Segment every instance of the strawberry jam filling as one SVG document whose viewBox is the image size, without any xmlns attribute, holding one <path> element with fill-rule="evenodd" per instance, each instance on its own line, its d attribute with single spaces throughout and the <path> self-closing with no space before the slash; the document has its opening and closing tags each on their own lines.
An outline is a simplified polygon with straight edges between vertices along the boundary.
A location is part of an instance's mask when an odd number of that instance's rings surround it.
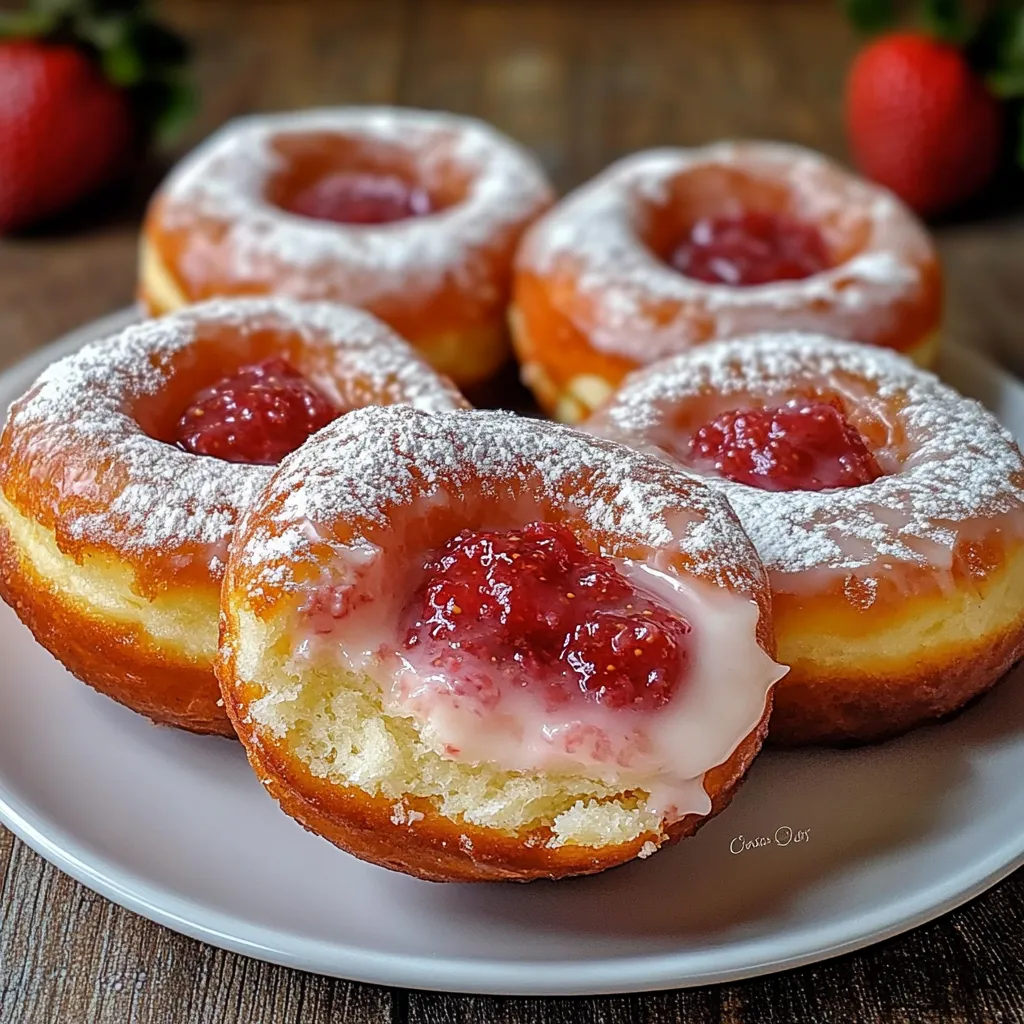
<svg viewBox="0 0 1024 1024">
<path fill-rule="evenodd" d="M 829 403 L 794 400 L 781 407 L 727 411 L 699 429 L 691 439 L 684 459 L 695 468 L 711 472 L 731 480 L 772 491 L 805 490 L 814 491 L 858 486 L 872 482 L 883 474 L 862 435 L 846 418 L 842 410 Z"/>
<path fill-rule="evenodd" d="M 226 461 L 256 464 L 275 464 L 298 447 L 311 435 L 338 417 L 342 412 L 310 382 L 282 358 L 270 358 L 258 364 L 247 366 L 196 393 L 177 424 L 175 440 L 179 447 L 194 454 L 212 456 Z"/>
<path fill-rule="evenodd" d="M 395 175 L 360 172 L 338 172 L 320 179 L 299 192 L 285 206 L 288 211 L 305 217 L 345 224 L 366 225 L 390 223 L 430 213 L 432 206 L 430 197 L 425 190 Z"/>
<path fill-rule="evenodd" d="M 740 215 L 699 219 L 670 255 L 668 261 L 672 267 L 685 276 L 710 283 L 743 286 L 759 285 L 776 281 L 803 279 L 825 270 L 830 266 L 829 254 L 821 233 L 813 226 L 786 216 L 749 211 Z"/>
<path fill-rule="evenodd" d="M 691 626 L 622 576 L 610 561 L 585 549 L 567 528 L 539 522 L 511 531 L 462 531 L 425 565 L 426 578 L 408 610 L 405 648 L 475 691 L 474 696 L 485 706 L 497 704 L 502 686 L 531 688 L 550 709 L 575 701 L 593 702 L 607 708 L 655 711 L 669 703 L 685 675 Z"/>
</svg>

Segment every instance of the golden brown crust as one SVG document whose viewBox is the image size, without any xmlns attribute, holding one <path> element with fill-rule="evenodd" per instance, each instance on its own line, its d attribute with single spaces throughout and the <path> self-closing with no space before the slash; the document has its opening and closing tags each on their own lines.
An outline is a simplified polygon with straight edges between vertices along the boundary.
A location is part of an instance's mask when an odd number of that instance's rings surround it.
<svg viewBox="0 0 1024 1024">
<path fill-rule="evenodd" d="M 513 342 L 529 386 L 546 412 L 573 423 L 595 407 L 573 385 L 591 377 L 613 390 L 635 368 L 717 339 L 766 330 L 806 329 L 924 355 L 942 317 L 942 275 L 934 245 L 912 214 L 884 192 L 807 150 L 760 142 L 737 142 L 692 149 L 658 150 L 626 157 L 559 203 L 528 230 L 519 248 L 513 286 Z M 669 256 L 698 219 L 730 211 L 733 204 L 800 215 L 822 230 L 837 263 L 807 281 L 776 282 L 774 287 L 745 289 L 742 302 L 730 302 L 728 287 L 706 285 L 670 270 Z M 860 273 L 856 265 L 878 258 L 902 271 L 886 281 Z M 851 288 L 862 301 L 850 301 Z"/>
<path fill-rule="evenodd" d="M 511 349 L 510 336 L 502 306 L 494 315 L 482 323 L 452 324 L 446 327 L 436 326 L 429 316 L 417 321 L 416 332 L 402 335 L 433 368 L 464 388 L 478 387 L 490 380 L 510 359 Z M 187 298 L 168 270 L 160 270 L 163 287 L 158 286 L 152 281 L 153 270 L 147 268 L 154 256 L 143 263 L 137 289 L 137 300 L 149 317 L 156 317 L 170 314 L 200 300 Z M 155 241 L 144 234 L 143 246 L 156 246 Z M 511 269 L 507 268 L 506 277 L 511 276 Z"/>
<path fill-rule="evenodd" d="M 437 368 L 464 386 L 481 383 L 498 371 L 509 351 L 504 319 L 510 295 L 514 255 L 525 228 L 552 204 L 553 194 L 539 165 L 509 141 L 471 121 L 419 111 L 351 108 L 302 114 L 266 115 L 226 127 L 219 137 L 232 140 L 230 153 L 217 149 L 217 138 L 190 156 L 164 184 L 149 205 L 143 231 L 139 292 L 149 309 L 163 311 L 217 296 L 278 294 L 283 288 L 296 297 L 323 299 L 367 309 L 401 334 Z M 321 257 L 314 267 L 292 255 L 304 246 L 303 219 L 288 213 L 290 199 L 325 175 L 354 166 L 397 175 L 426 189 L 449 216 L 433 218 L 423 229 L 436 236 L 434 245 L 425 248 L 417 224 L 398 222 L 386 226 L 386 236 L 375 245 L 377 225 L 355 227 L 361 238 L 353 244 L 352 225 L 319 223 Z M 246 247 L 244 228 L 255 222 L 261 234 L 269 221 L 292 243 L 279 250 L 264 248 L 255 260 Z M 375 135 L 374 122 L 383 117 L 409 125 L 401 143 Z M 235 204 L 205 202 L 195 181 L 226 190 L 240 201 Z M 379 269 L 372 254 L 381 243 L 392 250 L 387 269 Z M 468 141 L 476 156 L 468 161 L 459 152 Z M 258 169 L 270 162 L 276 169 L 263 177 Z"/>
<path fill-rule="evenodd" d="M 331 305 L 257 301 L 213 303 L 160 322 L 136 326 L 68 357 L 13 405 L 0 439 L 0 502 L 11 529 L 4 529 L 2 595 L 46 647 L 83 681 L 156 721 L 202 732 L 234 734 L 222 708 L 212 666 L 215 649 L 215 612 L 229 537 L 253 490 L 271 474 L 268 467 L 228 463 L 184 453 L 171 444 L 174 422 L 196 389 L 250 361 L 282 354 L 332 384 L 343 407 L 407 401 L 433 408 L 459 408 L 467 403 L 450 382 L 437 375 L 388 328 L 362 312 Z M 146 631 L 150 609 L 142 605 L 137 624 L 108 621 L 88 597 L 73 602 L 30 551 L 36 530 L 41 544 L 63 557 L 71 574 L 90 559 L 104 560 L 127 580 L 125 600 L 169 601 L 201 597 L 205 641 L 193 635 L 185 643 L 205 643 L 209 650 L 177 650 Z"/>
<path fill-rule="evenodd" d="M 551 879 L 600 871 L 693 833 L 706 818 L 694 813 L 669 826 L 665 835 L 655 823 L 629 842 L 594 847 L 557 843 L 550 825 L 514 833 L 442 814 L 440 802 L 421 796 L 410 802 L 376 796 L 349 783 L 348 777 L 317 778 L 293 747 L 294 739 L 270 730 L 253 706 L 273 689 L 273 680 L 260 678 L 264 641 L 283 658 L 308 581 L 322 580 L 323 565 L 335 565 L 345 544 L 383 552 L 372 572 L 362 560 L 363 579 L 401 578 L 415 552 L 435 550 L 460 529 L 483 522 L 520 525 L 524 500 L 545 522 L 563 522 L 586 544 L 617 557 L 657 560 L 660 571 L 698 579 L 758 603 L 757 641 L 770 657 L 774 651 L 768 580 L 732 510 L 699 482 L 676 472 L 659 460 L 553 425 L 480 413 L 451 413 L 425 417 L 408 410 L 354 413 L 318 435 L 278 470 L 234 539 L 222 596 L 221 644 L 217 667 L 226 705 L 253 766 L 287 814 L 357 857 L 426 879 L 460 881 Z M 771 696 L 749 713 L 760 720 L 726 760 L 703 775 L 714 815 L 728 803 L 764 739 Z M 646 514 L 590 515 L 586 510 L 615 507 L 627 478 Z M 357 583 L 346 590 L 346 602 L 359 606 L 362 596 Z M 363 503 L 336 502 L 337 496 L 366 492 Z M 369 465 L 384 483 L 379 489 L 368 486 Z M 294 494 L 302 489 L 302 518 L 294 516 Z M 519 501 L 513 511 L 502 506 L 511 494 Z M 710 529 L 719 543 L 714 549 L 705 540 Z M 419 499 L 430 499 L 425 515 Z M 325 537 L 338 543 L 325 549 Z"/>
<path fill-rule="evenodd" d="M 616 354 L 602 352 L 593 346 L 587 335 L 560 310 L 554 293 L 545 280 L 525 271 L 519 271 L 515 279 L 514 294 L 509 320 L 513 347 L 522 368 L 522 377 L 545 413 L 565 422 L 578 422 L 598 408 L 605 397 L 621 385 L 628 374 L 637 369 L 640 364 Z M 919 365 L 928 366 L 933 364 L 937 347 L 937 323 L 932 323 L 924 334 L 908 336 L 902 345 L 890 345 Z M 597 401 L 589 401 L 587 391 L 578 389 L 578 381 L 592 379 L 603 383 L 606 389 Z M 714 341 L 718 337 L 711 332 L 698 343 Z"/>
<path fill-rule="evenodd" d="M 155 646 L 142 628 L 108 622 L 86 615 L 66 600 L 19 555 L 7 529 L 0 523 L 0 594 L 40 643 L 73 674 L 91 687 L 159 724 L 173 725 L 193 732 L 233 736 L 234 731 L 221 706 L 219 689 L 211 666 L 177 659 Z"/>
<path fill-rule="evenodd" d="M 952 714 L 992 687 L 1024 654 L 1024 612 L 1017 623 L 997 634 L 984 636 L 970 646 L 908 658 L 901 670 L 891 664 L 878 672 L 859 665 L 850 673 L 831 672 L 820 665 L 793 664 L 789 673 L 776 685 L 774 713 L 770 724 L 769 743 L 786 746 L 818 744 L 845 745 L 882 740 Z"/>
<path fill-rule="evenodd" d="M 218 665 L 226 709 L 244 746 L 251 766 L 283 811 L 310 831 L 360 859 L 426 880 L 444 882 L 530 881 L 593 874 L 635 859 L 648 842 L 660 847 L 690 836 L 729 804 L 761 747 L 771 712 L 771 694 L 758 725 L 744 738 L 727 761 L 706 773 L 704 786 L 713 803 L 709 815 L 691 814 L 670 826 L 667 836 L 647 832 L 629 843 L 599 848 L 545 845 L 551 834 L 547 829 L 516 835 L 447 818 L 426 799 L 396 801 L 314 776 L 298 758 L 286 755 L 279 744 L 265 742 L 247 714 L 248 701 L 258 695 L 256 689 L 238 681 L 231 645 L 223 645 Z M 409 822 L 409 810 L 419 813 Z"/>
</svg>

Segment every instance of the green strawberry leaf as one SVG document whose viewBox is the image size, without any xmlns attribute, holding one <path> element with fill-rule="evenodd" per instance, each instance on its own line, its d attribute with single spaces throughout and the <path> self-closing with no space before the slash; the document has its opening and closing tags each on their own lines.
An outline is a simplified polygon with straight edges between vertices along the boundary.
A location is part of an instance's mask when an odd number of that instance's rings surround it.
<svg viewBox="0 0 1024 1024">
<path fill-rule="evenodd" d="M 57 18 L 63 18 L 71 15 L 80 4 L 75 0 L 31 0 L 28 8 L 32 11 Z"/>
<path fill-rule="evenodd" d="M 198 92 L 192 83 L 184 81 L 169 82 L 164 104 L 154 125 L 155 140 L 161 145 L 167 145 L 173 143 L 196 114 L 199 106 Z"/>
<path fill-rule="evenodd" d="M 151 79 L 141 83 L 132 91 L 133 104 L 141 123 L 148 127 L 150 139 L 160 145 L 172 144 L 198 108 L 198 98 L 194 87 L 183 76 L 171 74 L 163 80 Z"/>
<path fill-rule="evenodd" d="M 109 80 L 121 88 L 130 88 L 141 82 L 147 73 L 142 57 L 136 48 L 127 40 L 101 50 L 101 62 L 104 73 Z"/>
<path fill-rule="evenodd" d="M 17 39 L 34 38 L 47 35 L 56 29 L 59 19 L 57 15 L 38 11 L 29 10 L 22 12 L 0 12 L 0 39 Z"/>
<path fill-rule="evenodd" d="M 995 6 L 982 21 L 969 49 L 969 55 L 973 65 L 983 73 L 991 90 L 1000 98 L 1011 98 L 1024 95 L 1021 83 L 1024 78 L 1024 3 L 1019 0 L 1005 0 Z"/>
<path fill-rule="evenodd" d="M 893 0 L 841 0 L 845 13 L 854 26 L 860 31 L 866 33 L 873 33 L 881 31 L 891 26 L 896 19 L 896 12 Z"/>
<path fill-rule="evenodd" d="M 71 19 L 70 26 L 74 36 L 86 42 L 101 54 L 106 50 L 126 45 L 132 29 L 132 19 L 122 16 L 101 16 L 86 11 L 76 15 Z"/>
<path fill-rule="evenodd" d="M 926 27 L 931 34 L 944 41 L 958 45 L 966 42 L 971 35 L 974 27 L 962 3 L 958 0 L 923 0 L 923 19 Z"/>
</svg>

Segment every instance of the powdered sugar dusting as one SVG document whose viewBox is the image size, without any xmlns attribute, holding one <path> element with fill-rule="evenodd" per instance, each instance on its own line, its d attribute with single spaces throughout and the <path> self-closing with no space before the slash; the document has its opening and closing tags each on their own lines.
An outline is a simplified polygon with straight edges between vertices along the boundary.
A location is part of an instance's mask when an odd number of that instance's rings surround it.
<svg viewBox="0 0 1024 1024">
<path fill-rule="evenodd" d="M 798 147 L 771 143 L 722 143 L 702 148 L 652 150 L 623 159 L 562 201 L 529 230 L 518 257 L 519 269 L 563 282 L 553 293 L 561 311 L 598 349 L 646 363 L 713 338 L 748 333 L 772 324 L 780 328 L 826 332 L 873 342 L 896 333 L 907 308 L 925 302 L 924 266 L 935 267 L 935 252 L 924 230 L 894 196 L 851 175 L 820 155 Z M 720 168 L 769 182 L 787 191 L 792 214 L 820 227 L 836 250 L 853 249 L 838 265 L 805 279 L 744 287 L 711 284 L 687 278 L 661 261 L 643 242 L 644 226 L 669 199 L 669 185 L 707 168 Z"/>
<path fill-rule="evenodd" d="M 481 121 L 447 114 L 385 107 L 355 107 L 255 116 L 231 122 L 177 166 L 162 188 L 152 209 L 163 230 L 186 232 L 186 246 L 175 271 L 193 291 L 200 288 L 212 262 L 238 286 L 258 286 L 298 298 L 328 298 L 361 306 L 407 293 L 410 288 L 430 291 L 451 280 L 464 290 L 478 290 L 479 301 L 497 299 L 487 264 L 478 255 L 496 244 L 513 244 L 521 228 L 550 203 L 551 191 L 540 165 L 524 150 Z M 401 152 L 426 187 L 455 175 L 467 181 L 464 199 L 433 214 L 381 225 L 345 225 L 308 219 L 279 209 L 265 197 L 268 182 L 283 169 L 285 158 L 274 145 L 283 138 L 334 134 L 380 150 Z"/>
<path fill-rule="evenodd" d="M 635 372 L 608 405 L 587 424 L 596 433 L 650 448 L 675 430 L 681 413 L 712 395 L 721 409 L 781 403 L 810 389 L 841 397 L 851 416 L 859 404 L 890 420 L 891 450 L 881 452 L 891 472 L 866 485 L 838 490 L 771 492 L 723 479 L 707 479 L 731 501 L 778 587 L 786 577 L 821 568 L 861 576 L 883 563 L 947 566 L 957 543 L 978 521 L 1006 517 L 1006 528 L 1024 534 L 1024 459 L 1012 438 L 979 403 L 965 398 L 931 374 L 890 351 L 803 333 L 761 334 L 712 344 Z M 872 602 L 874 581 L 867 575 L 857 593 L 858 601 Z"/>
<path fill-rule="evenodd" d="M 251 592 L 268 586 L 290 588 L 299 564 L 341 523 L 346 531 L 345 560 L 377 530 L 389 530 L 392 511 L 443 496 L 477 491 L 511 503 L 525 494 L 541 503 L 573 510 L 594 532 L 665 552 L 682 551 L 692 559 L 696 573 L 748 592 L 763 572 L 729 505 L 710 489 L 693 484 L 661 460 L 586 435 L 564 426 L 496 412 L 464 411 L 427 416 L 408 407 L 361 409 L 331 424 L 283 462 L 242 525 L 232 556 Z"/>
<path fill-rule="evenodd" d="M 191 454 L 147 435 L 130 411 L 139 400 L 159 395 L 170 379 L 176 357 L 193 344 L 205 326 L 228 327 L 239 336 L 268 330 L 337 350 L 333 373 L 358 375 L 377 401 L 406 401 L 427 410 L 448 409 L 463 403 L 457 391 L 433 372 L 396 335 L 369 314 L 329 304 L 305 304 L 282 299 L 241 299 L 211 301 L 166 317 L 133 325 L 116 336 L 92 343 L 48 368 L 9 414 L 4 440 L 18 463 L 27 462 L 29 477 L 46 484 L 60 532 L 71 539 L 128 553 L 181 552 L 199 550 L 215 579 L 223 574 L 226 545 L 240 513 L 271 475 L 272 467 L 239 464 Z"/>
</svg>

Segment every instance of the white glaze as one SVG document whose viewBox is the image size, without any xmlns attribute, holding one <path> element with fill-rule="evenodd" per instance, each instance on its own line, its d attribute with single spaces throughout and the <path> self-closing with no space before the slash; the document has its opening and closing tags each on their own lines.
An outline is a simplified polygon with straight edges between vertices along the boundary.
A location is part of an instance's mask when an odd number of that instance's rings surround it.
<svg viewBox="0 0 1024 1024">
<path fill-rule="evenodd" d="M 50 478 L 55 452 L 61 453 L 60 502 L 74 497 L 63 517 L 61 529 L 74 539 L 132 554 L 158 553 L 171 565 L 175 557 L 202 558 L 214 579 L 221 578 L 229 540 L 241 512 L 270 477 L 272 468 L 193 455 L 147 435 L 131 412 L 136 402 L 159 395 L 170 379 L 174 357 L 191 347 L 206 328 L 228 328 L 241 336 L 272 330 L 308 343 L 318 342 L 337 352 L 333 373 L 358 377 L 379 400 L 405 401 L 429 411 L 453 408 L 463 401 L 454 388 L 431 370 L 395 333 L 367 313 L 336 305 L 267 298 L 244 298 L 203 303 L 171 315 L 130 326 L 119 334 L 92 343 L 47 368 L 24 398 L 12 406 L 4 432 L 13 449 L 27 460 L 30 475 Z M 110 490 L 107 504 L 95 499 Z"/>
<path fill-rule="evenodd" d="M 769 324 L 782 328 L 833 333 L 868 341 L 892 331 L 903 308 L 922 299 L 922 266 L 936 260 L 928 235 L 912 215 L 893 195 L 853 176 L 819 154 L 798 147 L 772 143 L 721 143 L 701 148 L 651 150 L 625 158 L 564 199 L 529 230 L 517 258 L 518 268 L 559 283 L 548 294 L 596 349 L 645 363 L 682 351 L 711 337 L 726 337 L 758 330 Z M 711 284 L 685 277 L 661 261 L 639 238 L 651 208 L 668 200 L 668 182 L 709 166 L 738 170 L 786 188 L 795 214 L 813 224 L 826 222 L 834 233 L 864 236 L 855 252 L 831 269 L 804 279 L 744 287 Z"/>
<path fill-rule="evenodd" d="M 462 513 L 466 493 L 491 501 L 496 517 L 518 501 L 566 508 L 581 517 L 587 529 L 671 554 L 686 553 L 696 574 L 750 595 L 763 584 L 764 570 L 729 504 L 719 495 L 656 458 L 555 423 L 493 411 L 465 410 L 428 415 L 405 406 L 358 409 L 327 426 L 281 463 L 260 501 L 278 509 L 272 518 L 255 509 L 243 527 L 235 552 L 237 569 L 252 592 L 299 591 L 310 559 L 316 559 L 314 537 L 329 537 L 336 524 L 345 524 L 349 539 L 343 544 L 328 541 L 343 562 L 350 546 L 373 542 L 385 530 L 393 547 L 402 546 L 395 533 L 415 517 L 423 499 L 451 507 L 453 520 Z M 514 504 L 517 517 L 526 505 Z"/>
<path fill-rule="evenodd" d="M 930 373 L 890 351 L 819 336 L 794 333 L 766 333 L 707 345 L 636 372 L 586 426 L 593 432 L 660 452 L 687 441 L 687 432 L 726 409 L 782 404 L 791 397 L 819 391 L 840 397 L 852 422 L 880 426 L 888 436 L 875 450 L 886 475 L 864 486 L 826 491 L 768 491 L 724 479 L 704 478 L 728 497 L 761 555 L 776 593 L 811 594 L 831 586 L 838 579 L 854 582 L 858 601 L 869 603 L 881 576 L 900 582 L 899 565 L 929 569 L 941 585 L 949 572 L 957 545 L 1002 528 L 1008 537 L 1024 535 L 1024 459 L 1012 438 L 980 404 L 961 396 Z"/>
<path fill-rule="evenodd" d="M 756 642 L 757 606 L 751 601 L 700 581 L 672 577 L 646 564 L 625 560 L 618 563 L 625 575 L 694 627 L 687 644 L 689 656 L 685 680 L 667 706 L 655 712 L 613 709 L 582 699 L 552 710 L 533 689 L 494 682 L 497 702 L 491 706 L 466 693 L 460 682 L 422 663 L 414 650 L 405 653 L 396 674 L 391 660 L 385 685 L 386 705 L 393 714 L 417 720 L 422 739 L 438 753 L 469 764 L 489 763 L 508 771 L 579 771 L 625 790 L 633 788 L 649 792 L 648 809 L 672 822 L 687 814 L 708 814 L 712 805 L 703 785 L 704 773 L 725 761 L 762 718 L 769 689 L 787 670 L 773 662 Z M 493 680 L 485 664 L 475 664 L 467 672 Z"/>
<path fill-rule="evenodd" d="M 480 120 L 429 111 L 382 107 L 343 107 L 251 116 L 230 122 L 177 166 L 157 195 L 151 214 L 164 229 L 189 235 L 175 273 L 193 294 L 201 290 L 213 266 L 240 286 L 259 287 L 296 298 L 329 299 L 365 307 L 385 298 L 430 293 L 454 281 L 472 302 L 491 304 L 498 298 L 489 265 L 479 254 L 496 244 L 512 246 L 520 230 L 551 201 L 551 189 L 539 164 L 522 148 Z M 455 173 L 467 179 L 467 192 L 463 200 L 429 215 L 381 225 L 347 225 L 314 220 L 286 212 L 266 199 L 267 184 L 285 165 L 274 141 L 291 136 L 334 134 L 384 151 L 398 151 L 411 160 L 422 182 L 428 183 Z"/>
<path fill-rule="evenodd" d="M 290 498 L 274 519 L 273 532 L 251 539 L 245 526 L 234 561 L 257 570 L 256 578 L 297 593 L 294 656 L 304 665 L 326 659 L 340 670 L 363 673 L 376 682 L 390 715 L 415 719 L 424 742 L 443 756 L 470 763 L 486 762 L 508 771 L 575 771 L 649 793 L 651 808 L 671 821 L 689 813 L 707 814 L 711 806 L 702 784 L 705 772 L 724 762 L 761 719 L 769 689 L 784 672 L 757 644 L 758 607 L 751 594 L 706 577 L 679 576 L 670 564 L 672 557 L 710 529 L 715 532 L 714 559 L 746 561 L 747 540 L 694 501 L 693 507 L 658 511 L 657 494 L 644 471 L 658 464 L 646 456 L 635 456 L 560 426 L 477 412 L 423 418 L 383 411 L 351 415 L 377 421 L 374 429 L 359 430 L 357 423 L 330 427 L 284 464 L 267 492 Z M 465 439 L 477 460 L 520 458 L 538 442 L 535 462 L 558 453 L 561 458 L 547 469 L 553 488 L 560 479 L 554 469 L 575 455 L 574 468 L 617 470 L 619 461 L 638 462 L 638 472 L 622 477 L 623 508 L 635 507 L 628 531 L 657 532 L 655 547 L 646 562 L 613 559 L 634 583 L 693 624 L 692 675 L 665 709 L 656 713 L 612 710 L 584 700 L 549 714 L 535 690 L 513 687 L 502 691 L 500 707 L 489 710 L 454 696 L 455 679 L 439 677 L 421 665 L 415 648 L 405 651 L 400 633 L 408 601 L 420 584 L 429 552 L 410 548 L 403 528 L 451 502 L 444 485 L 458 486 L 451 466 L 441 469 L 440 428 L 457 426 L 471 434 Z M 399 510 L 392 509 L 385 547 L 357 534 L 343 546 L 331 541 L 330 525 L 338 516 L 350 529 L 367 508 L 341 513 L 337 505 L 358 502 L 362 475 L 384 475 L 391 488 L 400 485 L 395 458 L 415 458 L 416 470 L 441 486 L 398 500 Z M 542 517 L 539 498 L 522 493 L 487 528 L 510 528 Z M 320 573 L 315 582 L 289 586 L 285 575 L 313 556 Z M 371 451 L 346 453 L 338 444 L 341 434 L 364 436 Z M 382 422 L 400 420 L 411 434 L 397 443 Z M 320 466 L 319 474 L 303 476 L 296 463 Z M 432 433 L 434 444 L 414 440 L 416 430 Z M 569 753 L 566 737 L 588 738 Z M 693 545 L 698 564 L 712 552 Z M 331 555 L 312 555 L 326 544 Z M 379 487 L 371 500 L 385 500 Z M 579 494 L 567 500 L 582 505 Z"/>
</svg>

